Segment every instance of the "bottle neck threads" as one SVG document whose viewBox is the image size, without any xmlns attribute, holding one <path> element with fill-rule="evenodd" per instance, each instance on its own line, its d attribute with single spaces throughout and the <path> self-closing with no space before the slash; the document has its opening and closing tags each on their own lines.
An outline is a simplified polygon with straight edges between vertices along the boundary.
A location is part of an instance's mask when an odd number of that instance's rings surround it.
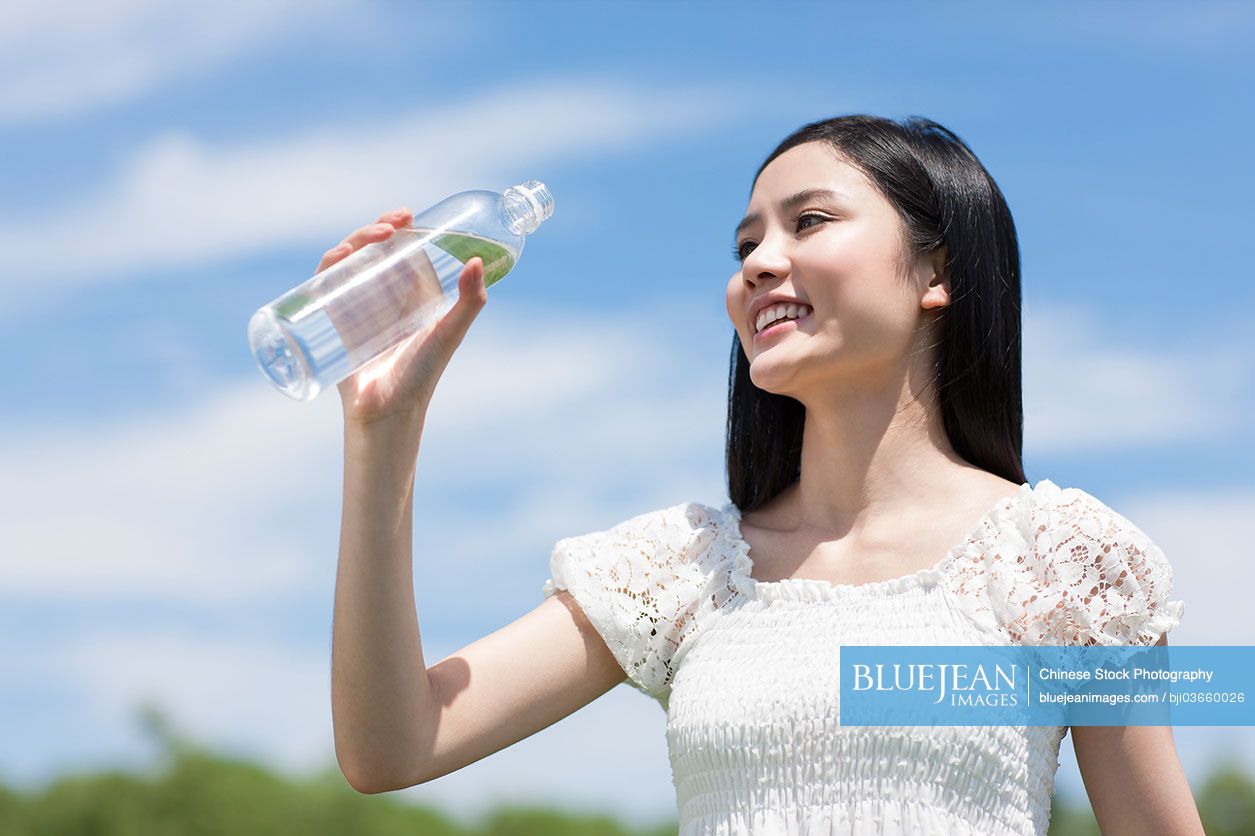
<svg viewBox="0 0 1255 836">
<path fill-rule="evenodd" d="M 509 229 L 518 234 L 530 234 L 546 219 L 552 215 L 554 206 L 553 197 L 545 185 L 538 180 L 530 180 L 521 184 L 510 187 L 503 192 L 503 208 L 507 218 Z"/>
</svg>

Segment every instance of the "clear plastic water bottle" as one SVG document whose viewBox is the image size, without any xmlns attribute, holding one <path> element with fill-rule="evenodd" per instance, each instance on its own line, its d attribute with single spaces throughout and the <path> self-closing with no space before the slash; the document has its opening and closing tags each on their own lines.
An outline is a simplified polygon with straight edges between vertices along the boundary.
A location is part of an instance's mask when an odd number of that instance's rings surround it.
<svg viewBox="0 0 1255 836">
<path fill-rule="evenodd" d="M 408 228 L 399 228 L 388 240 L 368 244 L 257 310 L 248 323 L 248 342 L 259 368 L 275 387 L 296 400 L 312 400 L 322 390 L 338 383 L 403 340 L 437 322 L 458 300 L 458 277 L 466 262 L 477 256 L 483 260 L 485 288 L 501 280 L 518 263 L 526 237 L 553 213 L 553 197 L 543 183 L 533 180 L 506 189 L 503 193 L 477 189 L 454 194 L 415 216 Z"/>
</svg>

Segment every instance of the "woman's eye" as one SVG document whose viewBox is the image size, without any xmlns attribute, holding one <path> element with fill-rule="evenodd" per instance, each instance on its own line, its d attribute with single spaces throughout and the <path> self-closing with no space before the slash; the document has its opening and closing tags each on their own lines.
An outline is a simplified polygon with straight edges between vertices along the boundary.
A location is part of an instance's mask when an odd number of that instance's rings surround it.
<svg viewBox="0 0 1255 836">
<path fill-rule="evenodd" d="M 733 247 L 733 258 L 737 261 L 742 261 L 748 256 L 747 247 L 753 247 L 755 243 L 747 241 Z M 798 217 L 797 224 L 799 231 L 804 228 L 802 224 L 807 218 L 822 222 L 830 220 L 822 215 L 807 213 Z"/>
</svg>

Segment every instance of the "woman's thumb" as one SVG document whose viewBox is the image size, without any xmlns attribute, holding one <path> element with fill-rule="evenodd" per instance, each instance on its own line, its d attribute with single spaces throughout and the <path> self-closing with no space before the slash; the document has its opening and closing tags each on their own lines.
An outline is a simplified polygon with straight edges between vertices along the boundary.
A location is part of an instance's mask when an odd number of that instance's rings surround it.
<svg viewBox="0 0 1255 836">
<path fill-rule="evenodd" d="M 459 276 L 457 301 L 438 324 L 439 339 L 451 349 L 457 347 L 474 319 L 487 300 L 482 258 L 476 256 L 466 263 Z"/>
<path fill-rule="evenodd" d="M 464 299 L 477 309 L 486 303 L 486 288 L 484 282 L 484 267 L 482 259 L 477 256 L 467 262 L 459 278 L 459 303 Z"/>
</svg>

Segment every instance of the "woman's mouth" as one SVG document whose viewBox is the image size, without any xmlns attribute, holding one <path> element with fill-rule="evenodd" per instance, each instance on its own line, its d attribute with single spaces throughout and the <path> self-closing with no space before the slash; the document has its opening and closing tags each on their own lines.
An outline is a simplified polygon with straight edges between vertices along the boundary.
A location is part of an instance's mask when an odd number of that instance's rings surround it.
<svg viewBox="0 0 1255 836">
<path fill-rule="evenodd" d="M 813 309 L 804 315 L 795 319 L 786 319 L 755 333 L 753 337 L 753 341 L 756 345 L 761 341 L 787 332 L 791 330 L 795 330 L 799 327 L 799 323 L 809 320 L 813 313 Z"/>
</svg>

